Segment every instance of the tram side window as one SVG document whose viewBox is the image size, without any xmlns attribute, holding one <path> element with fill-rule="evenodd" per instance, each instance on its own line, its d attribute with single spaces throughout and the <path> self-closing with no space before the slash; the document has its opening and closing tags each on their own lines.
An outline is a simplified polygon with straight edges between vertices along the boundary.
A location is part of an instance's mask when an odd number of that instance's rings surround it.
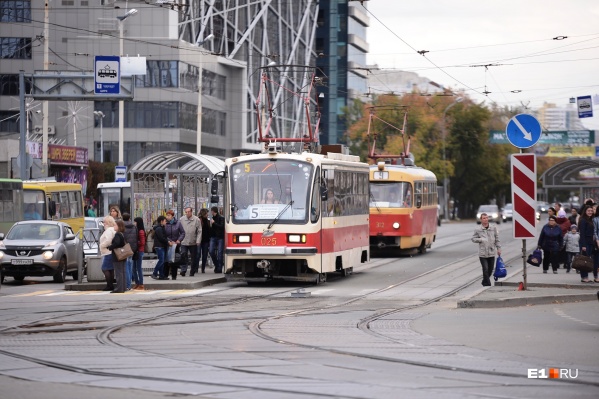
<svg viewBox="0 0 599 399">
<path fill-rule="evenodd" d="M 334 170 L 323 170 L 323 178 L 324 178 L 328 193 L 328 198 L 326 202 L 325 216 L 330 217 L 335 216 L 336 198 L 335 192 L 336 190 L 334 176 L 335 173 Z"/>
<path fill-rule="evenodd" d="M 422 206 L 423 196 L 423 183 L 421 182 L 415 182 L 415 204 L 418 209 Z"/>
</svg>

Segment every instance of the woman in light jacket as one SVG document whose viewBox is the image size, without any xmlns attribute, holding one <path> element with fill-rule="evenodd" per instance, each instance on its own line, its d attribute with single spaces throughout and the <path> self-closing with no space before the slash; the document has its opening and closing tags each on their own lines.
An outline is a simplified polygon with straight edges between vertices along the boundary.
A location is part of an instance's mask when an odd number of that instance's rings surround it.
<svg viewBox="0 0 599 399">
<path fill-rule="evenodd" d="M 112 259 L 112 251 L 108 248 L 112 243 L 112 241 L 116 233 L 116 222 L 112 216 L 107 216 L 103 219 L 104 227 L 104 231 L 99 240 L 100 254 L 102 257 L 102 264 L 101 268 L 104 274 L 107 284 L 107 286 L 102 290 L 106 291 L 110 291 L 114 290 L 114 267 Z"/>
<path fill-rule="evenodd" d="M 501 255 L 501 248 L 498 230 L 496 224 L 489 224 L 489 217 L 486 213 L 482 213 L 480 218 L 481 220 L 481 225 L 476 228 L 472 237 L 472 242 L 479 244 L 479 258 L 482 268 L 482 272 L 483 276 L 482 283 L 483 286 L 491 286 L 490 276 L 492 276 L 495 264 L 495 255 Z"/>
</svg>

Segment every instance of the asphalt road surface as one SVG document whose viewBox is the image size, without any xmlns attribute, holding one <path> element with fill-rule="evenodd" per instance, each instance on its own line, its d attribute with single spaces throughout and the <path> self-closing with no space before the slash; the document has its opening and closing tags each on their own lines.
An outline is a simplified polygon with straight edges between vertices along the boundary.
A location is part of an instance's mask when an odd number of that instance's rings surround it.
<svg viewBox="0 0 599 399">
<path fill-rule="evenodd" d="M 592 302 L 496 309 L 456 309 L 456 301 L 480 288 L 480 266 L 476 256 L 477 246 L 470 241 L 475 223 L 452 223 L 442 225 L 433 248 L 424 255 L 398 257 L 389 253 L 377 257 L 348 277 L 330 277 L 324 285 L 272 284 L 249 287 L 239 283 L 227 283 L 195 290 L 138 292 L 117 296 L 99 292 L 63 292 L 60 285 L 41 279 L 28 279 L 26 285 L 6 284 L 0 292 L 0 398 L 143 398 L 186 396 L 213 398 L 459 398 L 515 397 L 520 398 L 597 398 L 599 390 L 599 304 Z M 511 223 L 500 225 L 504 256 L 508 264 L 521 255 L 521 240 L 511 240 Z M 576 378 L 547 379 L 528 378 L 529 369 L 551 368 L 576 371 Z M 311 294 L 304 298 L 291 297 L 298 287 Z"/>
</svg>

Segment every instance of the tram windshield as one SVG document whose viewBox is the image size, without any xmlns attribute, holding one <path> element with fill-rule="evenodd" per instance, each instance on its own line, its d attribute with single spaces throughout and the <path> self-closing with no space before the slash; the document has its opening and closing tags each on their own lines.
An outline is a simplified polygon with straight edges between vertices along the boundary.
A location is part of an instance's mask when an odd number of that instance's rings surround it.
<svg viewBox="0 0 599 399">
<path fill-rule="evenodd" d="M 231 189 L 231 203 L 233 223 L 245 224 L 262 223 L 270 223 L 280 214 L 277 223 L 306 223 L 308 215 L 307 211 L 313 173 L 313 165 L 302 161 L 282 159 L 274 160 L 264 159 L 233 164 L 230 169 Z"/>
<path fill-rule="evenodd" d="M 371 194 L 370 201 L 370 207 L 387 208 L 407 208 L 412 207 L 412 185 L 408 182 L 370 182 L 370 189 Z"/>
</svg>

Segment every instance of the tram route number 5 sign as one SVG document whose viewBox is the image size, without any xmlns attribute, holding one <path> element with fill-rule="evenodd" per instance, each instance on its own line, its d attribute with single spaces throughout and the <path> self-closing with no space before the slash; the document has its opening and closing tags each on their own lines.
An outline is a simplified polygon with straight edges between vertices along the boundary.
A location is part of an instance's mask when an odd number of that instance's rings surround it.
<svg viewBox="0 0 599 399">
<path fill-rule="evenodd" d="M 525 154 L 512 154 L 511 159 L 512 196 L 513 212 L 513 239 L 520 239 L 535 238 L 536 232 L 536 198 L 537 182 L 536 157 L 534 153 L 527 153 Z"/>
</svg>

